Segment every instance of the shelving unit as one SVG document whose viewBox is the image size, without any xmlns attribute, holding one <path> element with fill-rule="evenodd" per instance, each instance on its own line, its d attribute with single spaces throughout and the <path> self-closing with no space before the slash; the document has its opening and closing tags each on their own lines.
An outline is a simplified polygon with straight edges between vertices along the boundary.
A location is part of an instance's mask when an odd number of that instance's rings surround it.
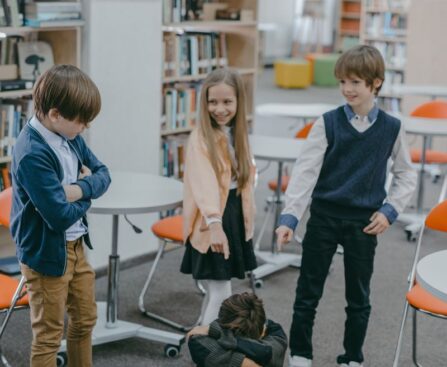
<svg viewBox="0 0 447 367">
<path fill-rule="evenodd" d="M 385 60 L 386 67 L 385 76 L 385 81 L 379 96 L 379 105 L 386 110 L 396 112 L 401 110 L 401 96 L 392 93 L 390 89 L 392 85 L 401 84 L 405 82 L 405 67 L 407 56 L 407 24 L 408 2 L 399 0 L 363 0 L 362 4 L 361 29 L 361 43 L 372 45 L 379 49 Z"/>
<path fill-rule="evenodd" d="M 336 46 L 336 50 L 340 51 L 344 51 L 355 45 L 359 44 L 360 32 L 360 24 L 362 4 L 362 0 L 340 0 L 339 15 L 339 20 L 338 24 Z"/>
<path fill-rule="evenodd" d="M 64 27 L 60 25 L 56 27 L 35 28 L 31 27 L 0 27 L 0 34 L 4 34 L 3 42 L 6 42 L 7 38 L 13 36 L 19 36 L 23 38 L 23 41 L 44 41 L 50 44 L 52 49 L 55 64 L 71 64 L 81 67 L 81 39 L 82 25 Z M 30 100 L 32 93 L 32 89 L 27 89 L 23 90 L 0 91 L 0 165 L 11 162 L 11 158 L 10 154 L 16 138 L 24 123 L 32 112 Z M 14 114 L 14 121 L 10 122 L 11 118 Z"/>
<path fill-rule="evenodd" d="M 230 8 L 249 10 L 253 15 L 253 19 L 247 20 L 200 20 L 203 15 L 203 9 L 194 9 L 194 20 L 178 21 L 182 14 L 192 14 L 186 9 L 172 9 L 168 0 L 164 5 L 163 19 L 167 22 L 162 26 L 163 41 L 164 45 L 162 59 L 164 72 L 162 79 L 162 111 L 160 135 L 161 139 L 161 172 L 168 176 L 182 177 L 182 167 L 184 147 L 188 135 L 196 124 L 198 120 L 198 106 L 201 84 L 211 70 L 220 67 L 228 67 L 236 69 L 241 75 L 245 84 L 247 95 L 247 106 L 248 118 L 251 125 L 254 106 L 254 92 L 258 63 L 258 37 L 257 22 L 258 0 L 222 0 L 219 4 L 225 4 Z M 173 17 L 177 18 L 175 22 L 169 22 Z"/>
</svg>

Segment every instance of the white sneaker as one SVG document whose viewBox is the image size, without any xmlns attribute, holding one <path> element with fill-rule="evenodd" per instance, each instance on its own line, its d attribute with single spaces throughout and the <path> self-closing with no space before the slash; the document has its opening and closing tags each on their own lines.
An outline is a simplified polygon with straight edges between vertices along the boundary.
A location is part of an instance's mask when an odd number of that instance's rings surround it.
<svg viewBox="0 0 447 367">
<path fill-rule="evenodd" d="M 352 361 L 350 362 L 348 363 L 350 364 L 343 363 L 338 366 L 342 367 L 363 367 L 363 364 L 361 364 L 357 362 Z"/>
<path fill-rule="evenodd" d="M 312 360 L 299 356 L 290 356 L 289 354 L 289 362 L 288 367 L 312 367 Z"/>
</svg>

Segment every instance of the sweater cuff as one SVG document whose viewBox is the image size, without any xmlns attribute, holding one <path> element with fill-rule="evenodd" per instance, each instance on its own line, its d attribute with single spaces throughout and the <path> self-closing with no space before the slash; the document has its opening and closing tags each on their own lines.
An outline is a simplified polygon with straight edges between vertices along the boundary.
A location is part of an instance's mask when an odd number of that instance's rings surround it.
<svg viewBox="0 0 447 367">
<path fill-rule="evenodd" d="M 394 221 L 395 221 L 398 216 L 398 213 L 392 205 L 388 203 L 386 203 L 382 205 L 382 206 L 378 211 L 383 214 L 385 215 L 391 225 Z"/>
<path fill-rule="evenodd" d="M 79 186 L 81 188 L 83 195 L 82 194 L 82 199 L 91 199 L 92 193 L 92 191 L 89 183 L 86 181 L 82 179 L 80 180 L 78 180 L 75 184 Z"/>
<path fill-rule="evenodd" d="M 212 338 L 217 340 L 218 339 L 221 337 L 221 328 L 217 321 L 213 321 L 209 326 L 208 336 L 209 336 Z"/>
<path fill-rule="evenodd" d="M 283 225 L 286 226 L 294 231 L 295 231 L 296 228 L 299 222 L 297 218 L 291 214 L 282 214 L 279 219 L 279 226 Z"/>
<path fill-rule="evenodd" d="M 241 367 L 245 356 L 244 354 L 238 352 L 234 352 L 231 358 L 230 362 L 229 367 Z"/>
</svg>

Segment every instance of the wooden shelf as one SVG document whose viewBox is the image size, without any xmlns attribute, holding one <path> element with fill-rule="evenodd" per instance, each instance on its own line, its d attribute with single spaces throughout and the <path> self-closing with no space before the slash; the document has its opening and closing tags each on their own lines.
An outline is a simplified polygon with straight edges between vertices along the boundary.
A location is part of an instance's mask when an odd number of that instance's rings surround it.
<svg viewBox="0 0 447 367">
<path fill-rule="evenodd" d="M 239 33 L 241 28 L 248 28 L 257 26 L 257 22 L 255 21 L 244 22 L 240 21 L 223 21 L 198 21 L 188 22 L 172 23 L 166 24 L 161 28 L 165 32 L 175 32 L 193 30 L 199 30 L 222 31 L 230 33 Z"/>
<path fill-rule="evenodd" d="M 162 130 L 160 134 L 163 137 L 171 136 L 174 135 L 185 134 L 189 133 L 194 129 L 190 127 L 188 128 L 181 128 L 173 130 Z"/>
<path fill-rule="evenodd" d="M 11 162 L 12 158 L 13 157 L 7 156 L 3 156 L 5 157 L 0 157 L 0 164 L 8 163 Z"/>
<path fill-rule="evenodd" d="M 340 35 L 345 36 L 359 37 L 359 33 L 358 31 L 346 30 L 340 30 Z"/>
<path fill-rule="evenodd" d="M 56 26 L 36 27 L 22 26 L 24 27 L 0 27 L 0 33 L 3 33 L 8 36 L 11 35 L 18 35 L 35 32 L 48 31 L 54 31 L 74 29 L 82 28 L 84 26 L 82 25 L 68 25 L 66 26 L 60 25 Z"/>
<path fill-rule="evenodd" d="M 346 12 L 341 14 L 341 17 L 347 19 L 351 19 L 360 20 L 360 14 L 358 13 L 348 13 Z"/>
<path fill-rule="evenodd" d="M 367 13 L 390 13 L 395 14 L 406 15 L 407 13 L 405 10 L 401 9 L 390 9 L 372 8 L 368 8 L 364 11 Z"/>
<path fill-rule="evenodd" d="M 370 36 L 366 35 L 363 37 L 365 41 L 387 42 L 390 43 L 406 43 L 406 37 L 402 37 L 386 36 L 385 35 L 379 36 Z"/>
<path fill-rule="evenodd" d="M 19 98 L 32 95 L 32 89 L 28 89 L 30 90 L 20 90 L 6 91 L 0 92 L 0 98 Z"/>
<path fill-rule="evenodd" d="M 166 84 L 170 83 L 181 82 L 196 81 L 205 79 L 207 76 L 207 74 L 200 74 L 198 75 L 188 75 L 182 76 L 164 77 L 162 82 Z M 258 70 L 251 68 L 244 68 L 240 69 L 235 69 L 240 73 L 238 74 L 245 75 L 256 74 Z"/>
</svg>

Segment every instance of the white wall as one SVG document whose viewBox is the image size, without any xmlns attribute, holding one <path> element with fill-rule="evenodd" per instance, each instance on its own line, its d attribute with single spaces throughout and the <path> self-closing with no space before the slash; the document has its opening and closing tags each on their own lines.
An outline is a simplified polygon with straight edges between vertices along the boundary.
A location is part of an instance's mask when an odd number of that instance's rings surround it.
<svg viewBox="0 0 447 367">
<path fill-rule="evenodd" d="M 266 23 L 275 25 L 275 29 L 270 31 L 265 32 L 264 54 L 264 58 L 268 60 L 289 56 L 291 52 L 293 29 L 293 24 L 295 4 L 295 0 L 259 0 L 258 7 L 258 23 Z"/>
<path fill-rule="evenodd" d="M 83 44 L 83 69 L 89 74 L 99 87 L 102 98 L 102 111 L 89 131 L 87 138 L 93 151 L 111 170 L 123 170 L 159 174 L 159 153 L 161 102 L 161 17 L 161 0 L 85 0 L 83 4 L 87 24 L 84 31 Z M 122 260 L 140 255 L 156 249 L 157 242 L 150 232 L 150 225 L 159 217 L 155 214 L 131 216 L 132 220 L 145 231 L 137 236 L 125 221 L 120 217 L 119 238 L 119 252 Z M 93 267 L 105 266 L 108 262 L 108 256 L 111 246 L 111 216 L 90 214 L 89 217 L 90 231 L 95 250 L 88 253 Z"/>
</svg>

